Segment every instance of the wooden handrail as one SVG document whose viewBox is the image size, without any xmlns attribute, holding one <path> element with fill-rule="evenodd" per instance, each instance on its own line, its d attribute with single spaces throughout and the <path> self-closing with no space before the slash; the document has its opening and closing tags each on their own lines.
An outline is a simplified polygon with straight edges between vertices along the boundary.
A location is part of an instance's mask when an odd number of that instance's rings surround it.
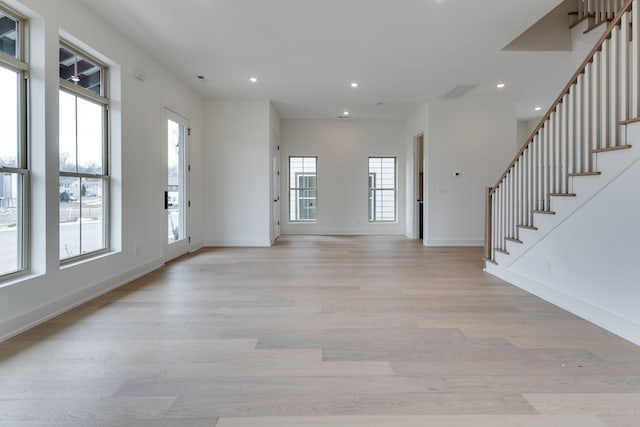
<svg viewBox="0 0 640 427">
<path fill-rule="evenodd" d="M 529 148 L 538 133 L 544 126 L 563 99 L 569 92 L 571 88 L 577 81 L 580 75 L 584 73 L 588 64 L 592 62 L 596 53 L 602 50 L 603 43 L 610 38 L 613 30 L 621 23 L 622 17 L 625 13 L 631 9 L 633 0 L 627 0 L 609 25 L 594 47 L 569 81 L 543 118 L 502 175 L 498 180 L 495 186 L 491 187 L 491 193 L 494 193 L 501 183 L 505 179 L 524 152 Z"/>
</svg>

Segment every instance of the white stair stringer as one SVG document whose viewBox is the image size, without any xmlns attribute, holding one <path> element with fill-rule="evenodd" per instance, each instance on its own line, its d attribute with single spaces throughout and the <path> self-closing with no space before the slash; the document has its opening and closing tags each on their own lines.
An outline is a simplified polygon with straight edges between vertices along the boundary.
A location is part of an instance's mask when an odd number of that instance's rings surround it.
<svg viewBox="0 0 640 427">
<path fill-rule="evenodd" d="M 541 240 L 570 217 L 574 213 L 601 191 L 611 182 L 633 164 L 640 159 L 640 123 L 627 125 L 627 140 L 633 148 L 603 152 L 595 154 L 596 168 L 602 175 L 570 177 L 570 192 L 574 193 L 576 197 L 552 196 L 550 208 L 556 215 L 534 213 L 534 225 L 538 230 L 532 230 L 524 228 L 519 228 L 519 239 L 523 244 L 506 240 L 507 254 L 496 252 L 495 259 L 497 266 L 487 261 L 485 270 L 491 273 L 497 268 L 507 268 L 525 254 Z M 635 145 L 633 141 L 638 141 Z"/>
</svg>

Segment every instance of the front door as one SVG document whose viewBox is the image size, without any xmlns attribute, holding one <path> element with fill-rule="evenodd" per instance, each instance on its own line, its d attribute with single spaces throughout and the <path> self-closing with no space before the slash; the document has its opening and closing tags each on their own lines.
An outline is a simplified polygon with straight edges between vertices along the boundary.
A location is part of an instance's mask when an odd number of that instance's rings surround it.
<svg viewBox="0 0 640 427">
<path fill-rule="evenodd" d="M 188 215 L 189 200 L 188 195 L 188 173 L 187 150 L 189 128 L 188 120 L 166 109 L 165 125 L 166 139 L 165 151 L 166 155 L 166 163 L 164 176 L 165 184 L 165 216 L 163 238 L 165 245 L 164 256 L 165 262 L 189 252 Z"/>
</svg>

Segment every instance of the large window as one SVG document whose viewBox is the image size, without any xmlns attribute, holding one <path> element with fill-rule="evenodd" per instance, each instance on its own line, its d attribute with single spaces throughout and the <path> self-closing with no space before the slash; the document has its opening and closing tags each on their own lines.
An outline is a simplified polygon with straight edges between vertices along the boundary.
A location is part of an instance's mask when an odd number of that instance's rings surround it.
<svg viewBox="0 0 640 427">
<path fill-rule="evenodd" d="M 368 180 L 369 184 L 368 207 L 369 222 L 396 222 L 397 200 L 396 173 L 396 158 L 390 157 L 369 157 Z"/>
<path fill-rule="evenodd" d="M 59 166 L 60 170 L 59 191 L 60 216 L 59 220 L 60 238 L 60 260 L 69 260 L 106 250 L 108 246 L 108 202 L 109 198 L 108 147 L 108 101 L 106 86 L 106 66 L 90 56 L 67 43 L 62 41 L 59 51 L 59 73 L 60 81 L 59 104 Z"/>
<path fill-rule="evenodd" d="M 291 222 L 312 222 L 316 221 L 317 203 L 317 184 L 316 165 L 317 161 L 316 157 L 290 157 L 289 162 L 289 191 L 290 195 L 289 202 L 289 218 Z"/>
<path fill-rule="evenodd" d="M 27 151 L 27 102 L 26 95 L 28 66 L 25 56 L 25 28 L 26 21 L 13 12 L 0 6 L 0 278 L 4 280 L 28 269 L 28 216 L 27 204 L 29 189 L 29 177 Z"/>
</svg>

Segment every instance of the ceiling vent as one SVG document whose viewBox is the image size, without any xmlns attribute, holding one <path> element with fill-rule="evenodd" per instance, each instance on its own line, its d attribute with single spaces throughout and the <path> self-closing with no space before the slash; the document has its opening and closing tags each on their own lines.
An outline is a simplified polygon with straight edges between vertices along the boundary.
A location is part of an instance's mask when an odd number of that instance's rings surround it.
<svg viewBox="0 0 640 427">
<path fill-rule="evenodd" d="M 456 84 L 449 89 L 442 97 L 444 99 L 456 99 L 461 97 L 476 87 L 475 85 L 460 85 Z"/>
</svg>

